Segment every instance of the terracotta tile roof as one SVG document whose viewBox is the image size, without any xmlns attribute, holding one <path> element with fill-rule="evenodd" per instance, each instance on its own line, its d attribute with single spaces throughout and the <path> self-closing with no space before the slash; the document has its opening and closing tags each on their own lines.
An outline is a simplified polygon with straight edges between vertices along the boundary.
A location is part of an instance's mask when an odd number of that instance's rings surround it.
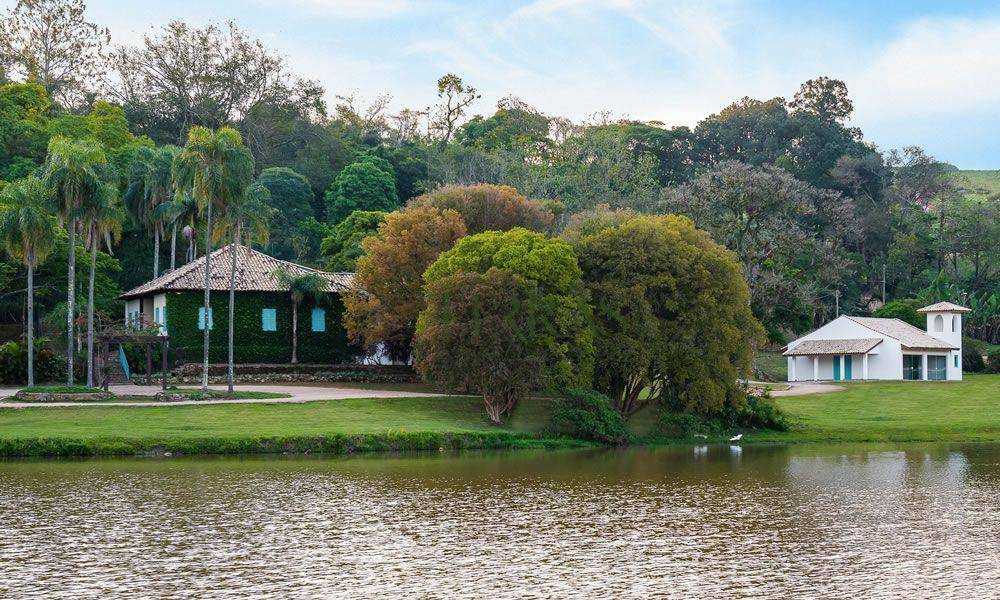
<svg viewBox="0 0 1000 600">
<path fill-rule="evenodd" d="M 805 340 L 783 354 L 786 356 L 821 355 L 856 354 L 865 354 L 883 341 L 879 337 L 869 339 L 837 339 Z"/>
<path fill-rule="evenodd" d="M 277 274 L 283 270 L 294 276 L 314 274 L 328 280 L 328 292 L 344 292 L 353 288 L 353 273 L 334 273 L 322 271 L 275 258 L 258 251 L 237 245 L 237 266 L 235 286 L 236 291 L 287 291 L 287 286 L 280 285 Z M 205 258 L 204 256 L 122 294 L 118 298 L 125 299 L 168 291 L 203 290 L 205 282 Z M 210 290 L 215 291 L 228 291 L 231 265 L 231 245 L 227 245 L 211 253 Z"/>
<path fill-rule="evenodd" d="M 939 302 L 916 310 L 917 313 L 942 312 L 971 313 L 971 309 L 949 302 Z"/>
<path fill-rule="evenodd" d="M 896 319 L 847 316 L 847 318 L 873 331 L 898 340 L 905 349 L 957 349 L 952 345 L 934 337 L 906 322 Z"/>
</svg>

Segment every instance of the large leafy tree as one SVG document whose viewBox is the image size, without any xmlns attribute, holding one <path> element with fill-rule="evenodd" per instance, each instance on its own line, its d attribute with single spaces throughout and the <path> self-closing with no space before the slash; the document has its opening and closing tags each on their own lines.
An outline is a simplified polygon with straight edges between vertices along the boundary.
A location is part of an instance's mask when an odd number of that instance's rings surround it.
<svg viewBox="0 0 1000 600">
<path fill-rule="evenodd" d="M 427 308 L 420 316 L 415 343 L 414 364 L 424 378 L 457 389 L 466 389 L 483 394 L 490 418 L 498 423 L 534 385 L 573 387 L 590 385 L 594 351 L 590 307 L 577 260 L 568 242 L 518 228 L 506 232 L 490 231 L 464 238 L 435 261 L 424 274 L 427 285 Z M 497 291 L 506 285 L 510 290 L 504 294 Z"/>
<path fill-rule="evenodd" d="M 466 234 L 466 228 L 460 215 L 452 210 L 441 211 L 432 207 L 416 207 L 407 210 L 388 214 L 377 236 L 365 238 L 360 244 L 365 255 L 358 259 L 355 282 L 358 289 L 345 295 L 345 326 L 351 339 L 370 352 L 382 344 L 389 355 L 400 362 L 408 360 L 417 318 L 424 305 L 422 274 L 442 252 L 452 247 L 457 240 Z"/>
<path fill-rule="evenodd" d="M 689 219 L 678 216 L 639 216 L 623 213 L 597 215 L 579 220 L 565 232 L 576 252 L 594 308 L 596 358 L 595 365 L 595 387 L 610 397 L 616 407 L 625 417 L 633 414 L 647 402 L 662 402 L 673 408 L 712 414 L 728 406 L 740 406 L 744 397 L 738 379 L 749 375 L 755 346 L 762 340 L 763 330 L 750 311 L 748 289 L 735 255 L 712 240 L 707 232 L 696 229 Z"/>
<path fill-rule="evenodd" d="M 73 342 L 75 306 L 76 238 L 82 211 L 91 204 L 96 195 L 101 194 L 106 182 L 103 171 L 107 164 L 106 154 L 98 143 L 88 140 L 74 141 L 58 136 L 50 140 L 45 171 L 46 182 L 55 191 L 58 204 L 58 214 L 67 227 L 69 238 L 67 269 L 67 300 L 66 307 L 67 329 L 67 385 L 73 385 L 73 368 L 74 346 Z"/>
<path fill-rule="evenodd" d="M 206 321 L 210 312 L 212 207 L 224 213 L 228 205 L 242 200 L 252 180 L 254 161 L 237 131 L 228 127 L 223 127 L 216 131 L 198 126 L 189 130 L 187 143 L 173 165 L 173 176 L 175 185 L 180 192 L 189 192 L 206 214 L 205 249 L 205 278 L 203 307 Z M 209 334 L 211 330 L 206 323 L 204 330 L 202 389 L 208 391 Z"/>
<path fill-rule="evenodd" d="M 350 272 L 356 270 L 357 260 L 364 254 L 360 244 L 365 238 L 377 235 L 380 225 L 385 222 L 387 213 L 380 211 L 355 211 L 331 229 L 330 235 L 322 239 L 321 253 L 328 258 L 327 269 L 334 271 Z"/>
<path fill-rule="evenodd" d="M 271 252 L 274 256 L 285 259 L 294 259 L 295 251 L 291 244 L 291 237 L 301 222 L 307 218 L 314 216 L 312 205 L 313 194 L 308 181 L 305 177 L 287 167 L 274 167 L 263 170 L 255 181 L 269 191 L 271 205 L 275 210 L 275 218 L 271 227 L 275 242 L 271 247 Z"/>
<path fill-rule="evenodd" d="M 22 262 L 27 270 L 27 338 L 28 382 L 29 387 L 34 385 L 34 319 L 34 273 L 40 263 L 44 262 L 52 248 L 55 235 L 51 214 L 51 192 L 39 178 L 29 177 L 4 188 L 0 195 L 0 243 L 11 257 Z"/>
<path fill-rule="evenodd" d="M 516 227 L 520 227 L 539 232 L 545 231 L 552 225 L 553 213 L 541 202 L 527 199 L 512 187 L 487 184 L 445 186 L 413 199 L 407 207 L 431 206 L 441 210 L 454 210 L 461 215 L 467 230 L 471 234 L 492 230 L 504 231 Z"/>
<path fill-rule="evenodd" d="M 85 94 L 100 77 L 104 47 L 110 42 L 109 30 L 86 20 L 84 0 L 18 0 L 0 19 L 0 65 L 7 64 L 12 66 L 12 75 L 36 82 L 45 87 L 51 97 L 65 106 L 75 106 L 83 100 Z"/>
<path fill-rule="evenodd" d="M 327 208 L 328 222 L 332 225 L 338 223 L 357 210 L 378 211 L 392 211 L 399 205 L 393 177 L 368 159 L 348 165 L 336 177 L 325 196 Z"/>
</svg>

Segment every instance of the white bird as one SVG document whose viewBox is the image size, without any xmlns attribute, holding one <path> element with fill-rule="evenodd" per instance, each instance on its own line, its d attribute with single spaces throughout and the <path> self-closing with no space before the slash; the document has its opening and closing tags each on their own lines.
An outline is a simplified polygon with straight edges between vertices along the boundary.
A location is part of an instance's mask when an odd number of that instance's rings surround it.
<svg viewBox="0 0 1000 600">
<path fill-rule="evenodd" d="M 740 434 L 739 434 L 730 438 L 729 441 L 734 442 L 739 441 L 742 439 L 743 435 L 742 433 Z"/>
<path fill-rule="evenodd" d="M 693 434 L 693 437 L 705 439 L 707 439 L 707 435 L 706 434 L 702 434 L 696 433 L 697 434 Z"/>
</svg>

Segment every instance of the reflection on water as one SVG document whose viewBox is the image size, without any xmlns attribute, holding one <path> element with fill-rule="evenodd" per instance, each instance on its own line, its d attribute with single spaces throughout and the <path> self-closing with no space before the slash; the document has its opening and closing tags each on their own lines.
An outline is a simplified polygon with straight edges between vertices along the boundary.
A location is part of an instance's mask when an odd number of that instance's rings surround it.
<svg viewBox="0 0 1000 600">
<path fill-rule="evenodd" d="M 984 597 L 1000 595 L 1000 445 L 950 445 L 745 447 L 724 445 L 614 451 L 478 453 L 397 457 L 44 461 L 0 463 L 0 597 L 307 597 L 718 597 L 722 596 L 841 597 Z"/>
</svg>

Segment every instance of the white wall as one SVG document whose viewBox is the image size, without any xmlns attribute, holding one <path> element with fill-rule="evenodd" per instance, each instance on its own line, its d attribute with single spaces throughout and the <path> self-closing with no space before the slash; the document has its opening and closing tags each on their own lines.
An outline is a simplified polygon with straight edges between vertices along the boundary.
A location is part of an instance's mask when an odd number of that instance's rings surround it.
<svg viewBox="0 0 1000 600">
<path fill-rule="evenodd" d="M 789 350 L 794 349 L 800 342 L 808 340 L 844 339 L 879 339 L 883 341 L 869 353 L 868 379 L 878 379 L 893 380 L 902 378 L 902 362 L 901 345 L 899 341 L 869 329 L 844 316 L 842 316 L 789 344 Z M 807 381 L 813 379 L 813 369 L 812 356 L 798 356 L 794 361 L 796 381 Z M 820 356 L 819 361 L 819 380 L 829 380 L 833 379 L 833 356 Z M 863 355 L 855 355 L 852 361 L 852 380 L 861 380 L 863 376 Z"/>
<path fill-rule="evenodd" d="M 948 365 L 947 378 L 951 381 L 962 381 L 961 357 L 962 341 L 962 317 L 961 313 L 934 312 L 926 314 L 926 330 L 929 335 L 957 347 L 957 351 L 948 352 L 947 361 Z M 958 367 L 956 367 L 954 357 L 957 353 L 958 357 Z M 942 327 L 940 331 L 937 326 L 939 317 Z"/>
<path fill-rule="evenodd" d="M 139 299 L 131 299 L 126 301 L 125 308 L 125 316 L 127 322 L 134 313 L 140 311 L 141 304 Z"/>
</svg>

